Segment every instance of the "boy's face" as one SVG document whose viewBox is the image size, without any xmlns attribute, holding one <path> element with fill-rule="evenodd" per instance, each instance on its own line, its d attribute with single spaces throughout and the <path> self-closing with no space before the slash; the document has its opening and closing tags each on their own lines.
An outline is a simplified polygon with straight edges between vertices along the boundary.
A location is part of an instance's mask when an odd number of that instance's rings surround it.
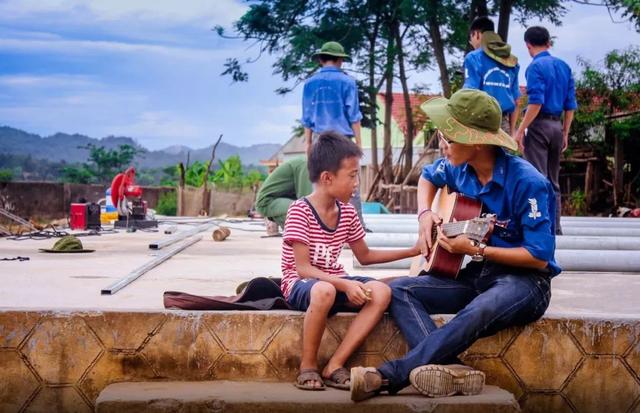
<svg viewBox="0 0 640 413">
<path fill-rule="evenodd" d="M 469 42 L 474 49 L 478 49 L 481 45 L 482 39 L 482 35 L 481 31 L 477 30 L 475 30 L 470 33 L 469 40 Z"/>
<path fill-rule="evenodd" d="M 444 135 L 440 133 L 439 135 L 440 139 L 440 147 L 444 155 L 452 166 L 457 166 L 462 164 L 470 160 L 473 156 L 475 152 L 475 148 L 474 145 L 468 145 L 464 144 L 456 143 L 447 139 Z"/>
<path fill-rule="evenodd" d="M 323 175 L 327 173 L 325 181 L 327 184 L 326 188 L 331 195 L 342 202 L 348 203 L 359 184 L 359 172 L 360 166 L 358 157 L 350 157 L 342 160 L 339 168 L 335 173 L 327 172 L 323 172 Z"/>
</svg>

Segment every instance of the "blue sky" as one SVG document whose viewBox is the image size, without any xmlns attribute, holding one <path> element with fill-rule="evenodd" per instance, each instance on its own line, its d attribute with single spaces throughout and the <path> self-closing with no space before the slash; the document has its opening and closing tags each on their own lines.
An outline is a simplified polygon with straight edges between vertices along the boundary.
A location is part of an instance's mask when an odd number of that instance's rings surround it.
<svg viewBox="0 0 640 413">
<path fill-rule="evenodd" d="M 229 79 L 219 76 L 226 58 L 234 56 L 254 57 L 257 51 L 241 41 L 220 39 L 211 29 L 215 25 L 229 26 L 246 11 L 246 3 L 235 0 L 0 0 L 0 123 L 44 135 L 60 132 L 86 134 L 93 137 L 116 135 L 130 136 L 146 147 L 156 149 L 174 145 L 185 145 L 197 148 L 209 145 L 222 132 L 226 142 L 242 146 L 258 143 L 284 143 L 299 114 L 300 88 L 285 97 L 278 96 L 273 91 L 283 83 L 272 72 L 268 56 L 248 67 L 250 76 L 249 83 L 232 84 Z M 563 58 L 576 70 L 577 55 L 598 62 L 608 50 L 640 44 L 640 35 L 628 24 L 614 24 L 604 9 L 598 7 L 573 5 L 561 27 L 553 27 L 547 22 L 530 22 L 546 24 L 557 40 L 552 53 Z M 525 29 L 512 21 L 509 40 L 524 69 L 530 60 L 521 38 Z M 433 91 L 439 91 L 436 69 L 429 72 L 411 74 L 411 83 L 428 83 Z"/>
</svg>

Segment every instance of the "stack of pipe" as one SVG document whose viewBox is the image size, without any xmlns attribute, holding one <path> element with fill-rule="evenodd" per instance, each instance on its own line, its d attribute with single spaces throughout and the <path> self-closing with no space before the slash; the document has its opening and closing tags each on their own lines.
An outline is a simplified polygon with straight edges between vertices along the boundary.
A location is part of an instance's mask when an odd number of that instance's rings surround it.
<svg viewBox="0 0 640 413">
<path fill-rule="evenodd" d="M 582 217 L 561 217 L 563 236 L 556 236 L 556 260 L 565 271 L 626 272 L 640 272 L 640 219 L 628 218 Z M 383 215 L 365 214 L 366 227 L 373 232 L 366 235 L 367 245 L 373 248 L 405 248 L 415 245 L 418 227 L 416 215 L 406 214 Z M 410 269 L 411 259 L 390 263 L 367 266 L 367 268 L 383 268 Z M 361 267 L 358 262 L 354 259 L 354 266 Z"/>
</svg>

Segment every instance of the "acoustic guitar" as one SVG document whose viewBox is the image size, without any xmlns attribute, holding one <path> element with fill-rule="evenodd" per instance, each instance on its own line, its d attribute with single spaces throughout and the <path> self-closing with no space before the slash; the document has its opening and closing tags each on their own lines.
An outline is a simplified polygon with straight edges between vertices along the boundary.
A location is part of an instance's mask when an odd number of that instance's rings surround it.
<svg viewBox="0 0 640 413">
<path fill-rule="evenodd" d="M 449 238 L 464 234 L 471 240 L 478 243 L 486 243 L 493 231 L 496 220 L 495 215 L 487 214 L 482 216 L 482 202 L 451 191 L 445 186 L 438 191 L 432 205 L 432 210 L 442 218 L 441 231 Z M 434 245 L 423 268 L 427 273 L 456 279 L 464 259 L 464 254 L 452 254 L 439 245 L 437 241 L 437 228 L 435 225 L 432 231 L 432 238 Z"/>
</svg>

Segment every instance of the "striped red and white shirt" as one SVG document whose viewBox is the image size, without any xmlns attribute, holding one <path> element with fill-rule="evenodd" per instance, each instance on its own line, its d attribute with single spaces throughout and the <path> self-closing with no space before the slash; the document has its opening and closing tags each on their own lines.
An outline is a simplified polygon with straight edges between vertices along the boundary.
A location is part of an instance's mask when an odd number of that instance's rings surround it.
<svg viewBox="0 0 640 413">
<path fill-rule="evenodd" d="M 288 298 L 294 283 L 301 278 L 296 269 L 295 260 L 292 246 L 295 241 L 308 245 L 311 264 L 328 274 L 337 276 L 346 274 L 342 265 L 337 261 L 345 243 L 352 243 L 364 238 L 365 233 L 355 209 L 352 205 L 336 201 L 339 210 L 338 217 L 338 222 L 335 229 L 327 227 L 321 220 L 315 209 L 311 205 L 305 197 L 296 201 L 289 207 L 284 227 L 281 264 L 282 276 L 281 289 L 285 298 Z"/>
</svg>

